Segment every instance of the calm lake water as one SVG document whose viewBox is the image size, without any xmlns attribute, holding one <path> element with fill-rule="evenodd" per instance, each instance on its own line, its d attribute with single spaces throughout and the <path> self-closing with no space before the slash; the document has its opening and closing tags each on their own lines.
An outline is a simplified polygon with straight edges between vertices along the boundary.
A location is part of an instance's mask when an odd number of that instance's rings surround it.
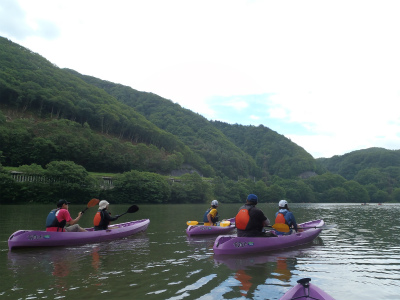
<svg viewBox="0 0 400 300">
<path fill-rule="evenodd" d="M 52 206 L 39 205 L 11 206 L 2 205 L 0 249 L 0 299 L 103 299 L 167 299 L 171 300 L 190 299 L 278 299 L 301 278 L 310 277 L 314 283 L 338 300 L 400 299 L 400 205 L 388 204 L 381 205 L 373 204 L 365 206 L 358 204 L 291 204 L 291 209 L 299 223 L 315 219 L 324 219 L 327 225 L 338 224 L 335 229 L 323 230 L 320 236 L 311 244 L 297 248 L 248 256 L 222 258 L 213 256 L 212 247 L 215 237 L 201 238 L 188 238 L 185 233 L 187 220 L 200 220 L 208 205 L 138 205 L 141 209 L 133 214 L 125 214 L 119 221 L 150 218 L 151 222 L 146 232 L 114 242 L 64 248 L 8 250 L 7 239 L 15 231 L 21 229 L 43 229 L 46 217 Z M 241 204 L 220 204 L 219 215 L 224 218 L 233 218 Z M 79 225 L 90 228 L 96 208 L 87 210 Z M 276 204 L 258 204 L 271 220 L 276 210 Z M 130 205 L 110 205 L 113 214 L 122 214 Z M 70 209 L 73 218 L 86 206 L 71 204 Z"/>
</svg>

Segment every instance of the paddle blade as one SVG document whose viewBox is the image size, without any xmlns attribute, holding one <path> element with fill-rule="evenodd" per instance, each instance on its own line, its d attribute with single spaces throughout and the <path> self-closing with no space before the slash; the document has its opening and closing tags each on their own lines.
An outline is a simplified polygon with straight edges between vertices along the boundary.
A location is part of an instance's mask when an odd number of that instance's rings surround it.
<svg viewBox="0 0 400 300">
<path fill-rule="evenodd" d="M 90 200 L 87 205 L 87 208 L 90 208 L 95 206 L 98 205 L 99 201 L 99 199 L 94 198 Z"/>
<path fill-rule="evenodd" d="M 229 221 L 224 221 L 220 222 L 220 224 L 221 227 L 226 227 L 230 226 L 231 222 Z"/>
<path fill-rule="evenodd" d="M 138 211 L 139 209 L 140 208 L 136 205 L 132 205 L 132 206 L 128 208 L 127 213 L 133 213 Z"/>
<path fill-rule="evenodd" d="M 199 222 L 197 221 L 187 221 L 187 225 L 198 225 Z"/>
<path fill-rule="evenodd" d="M 275 224 L 271 227 L 277 230 L 277 231 L 284 232 L 286 233 L 290 231 L 290 229 L 288 225 L 286 224 L 281 223 L 277 223 Z"/>
<path fill-rule="evenodd" d="M 88 202 L 88 203 L 86 208 L 82 211 L 81 210 L 82 214 L 87 210 L 87 209 L 95 206 L 99 203 L 99 199 L 94 198 L 92 199 Z"/>
<path fill-rule="evenodd" d="M 136 205 L 131 205 L 133 206 L 130 206 L 126 212 L 118 216 L 118 218 L 128 213 L 133 213 L 138 211 L 139 209 L 140 208 Z"/>
</svg>

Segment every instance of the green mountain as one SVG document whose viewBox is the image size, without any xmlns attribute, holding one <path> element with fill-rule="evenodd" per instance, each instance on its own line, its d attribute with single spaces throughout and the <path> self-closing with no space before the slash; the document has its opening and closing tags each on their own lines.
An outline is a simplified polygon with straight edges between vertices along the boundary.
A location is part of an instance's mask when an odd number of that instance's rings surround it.
<svg viewBox="0 0 400 300">
<path fill-rule="evenodd" d="M 140 92 L 129 87 L 105 81 L 89 76 L 82 75 L 72 70 L 68 70 L 73 74 L 79 77 L 86 82 L 102 89 L 123 103 L 134 108 L 149 120 L 160 128 L 175 135 L 187 146 L 206 160 L 216 171 L 218 176 L 226 176 L 230 178 L 247 177 L 255 177 L 277 175 L 286 178 L 295 177 L 304 172 L 316 170 L 315 159 L 303 149 L 285 137 L 260 124 L 260 127 L 231 125 L 225 123 L 209 121 L 203 117 L 170 101 L 151 93 Z M 243 146 L 243 141 L 248 144 Z"/>
<path fill-rule="evenodd" d="M 90 171 L 125 171 L 132 167 L 141 170 L 146 167 L 128 163 L 122 167 L 119 161 L 115 167 L 109 158 L 107 164 L 95 163 L 89 157 L 101 158 L 100 154 L 94 155 L 93 151 L 86 152 L 85 159 L 79 159 L 77 153 L 72 157 L 62 144 L 54 138 L 54 131 L 48 132 L 42 128 L 51 121 L 68 120 L 84 126 L 105 137 L 148 147 L 154 146 L 162 152 L 157 155 L 165 160 L 158 166 L 154 166 L 154 162 L 147 164 L 148 170 L 165 174 L 172 171 L 171 168 L 191 168 L 208 177 L 219 176 L 233 179 L 274 175 L 285 177 L 295 177 L 303 172 L 315 170 L 315 163 L 312 158 L 306 151 L 282 136 L 263 126 L 257 128 L 257 138 L 262 140 L 262 148 L 256 153 L 249 148 L 236 145 L 237 139 L 225 135 L 222 131 L 221 123 L 217 126 L 203 117 L 170 101 L 151 93 L 140 92 L 128 87 L 80 74 L 72 70 L 58 68 L 42 57 L 2 37 L 0 41 L 0 61 L 2 65 L 0 84 L 1 107 L 9 119 L 14 115 L 28 114 L 40 122 L 43 134 L 38 134 L 37 122 L 26 126 L 30 131 L 24 135 L 30 135 L 32 140 L 40 137 L 46 139 L 59 155 L 54 153 L 46 157 L 53 159 L 69 159 L 81 164 Z M 32 163 L 26 153 L 22 159 L 10 158 L 12 151 L 2 148 L 6 166 L 22 163 Z M 120 161 L 123 152 L 133 153 L 128 158 L 131 162 L 138 149 L 117 151 L 115 144 L 112 149 Z M 242 126 L 240 135 L 245 131 L 254 132 L 254 128 Z M 296 170 L 288 168 L 294 161 L 298 161 Z M 82 132 L 70 133 L 70 138 L 80 136 Z M 108 148 L 98 145 L 104 155 Z M 79 126 L 69 126 L 78 130 Z M 81 143 L 75 139 L 74 145 Z M 38 148 L 33 143 L 32 148 Z M 47 162 L 42 158 L 42 164 Z M 16 149 L 10 145 L 9 149 Z"/>
<path fill-rule="evenodd" d="M 348 180 L 354 180 L 361 171 L 369 169 L 378 169 L 390 171 L 392 169 L 397 169 L 400 165 L 400 150 L 389 150 L 382 148 L 377 148 L 375 147 L 362 150 L 359 150 L 348 153 L 341 156 L 334 156 L 328 159 L 322 158 L 317 159 L 318 163 L 319 163 L 330 172 L 341 175 Z M 400 179 L 398 170 L 392 174 L 399 179 Z"/>
<path fill-rule="evenodd" d="M 115 160 L 128 160 L 137 155 L 142 156 L 141 161 L 153 160 L 154 155 L 166 160 L 175 160 L 172 164 L 182 164 L 182 160 L 208 176 L 213 175 L 212 167 L 208 165 L 203 158 L 196 154 L 175 136 L 161 129 L 132 108 L 125 105 L 101 89 L 86 83 L 76 76 L 55 66 L 41 56 L 6 39 L 0 38 L 0 107 L 3 113 L 12 124 L 3 123 L 3 130 L 9 130 L 14 129 L 15 133 L 11 134 L 5 131 L 0 139 L 4 158 L 6 165 L 15 166 L 21 163 L 31 163 L 36 161 L 27 151 L 23 153 L 27 146 L 16 149 L 16 140 L 22 140 L 35 152 L 42 152 L 37 148 L 45 147 L 38 139 L 43 138 L 50 148 L 55 148 L 48 160 L 53 159 L 68 159 L 76 161 L 75 149 L 79 152 L 81 140 L 77 141 L 77 137 L 81 136 L 84 132 L 83 128 L 89 128 L 98 135 L 97 140 L 103 140 L 102 145 L 92 145 L 106 156 L 111 156 L 115 150 Z M 132 165 L 128 163 L 119 169 L 115 166 L 122 163 L 109 161 L 113 165 L 93 168 L 97 163 L 87 157 L 79 161 L 84 167 L 91 171 L 112 171 L 122 172 L 130 169 Z M 63 128 L 55 132 L 54 127 L 63 120 L 70 121 L 69 137 L 62 136 Z M 158 150 L 159 154 L 154 154 L 154 146 Z M 67 144 L 71 144 L 72 149 L 66 149 Z M 115 139 L 119 140 L 119 145 L 115 144 Z M 150 156 L 143 150 L 149 150 Z M 19 124 L 23 119 L 26 124 Z M 127 153 L 127 157 L 119 157 Z M 152 171 L 162 171 L 161 168 Z M 93 157 L 98 159 L 100 154 Z"/>
<path fill-rule="evenodd" d="M 377 148 L 356 151 L 340 156 L 315 159 L 302 148 L 280 134 L 264 126 L 247 126 L 211 121 L 171 101 L 150 93 L 140 92 L 129 87 L 80 74 L 73 70 L 59 68 L 41 56 L 7 39 L 0 37 L 0 187 L 8 203 L 36 198 L 43 202 L 49 201 L 53 193 L 78 199 L 83 192 L 90 197 L 95 193 L 99 193 L 116 202 L 135 199 L 155 203 L 202 202 L 214 197 L 227 202 L 239 202 L 250 192 L 255 193 L 269 203 L 284 198 L 297 202 L 373 202 L 400 201 L 400 150 L 389 150 Z M 42 185 L 29 186 L 15 182 L 3 167 L 21 167 L 18 171 L 35 175 Z M 86 172 L 115 173 L 115 188 L 111 191 L 105 191 Z M 54 187 L 47 184 L 52 180 L 58 180 L 58 192 L 54 192 Z M 166 175 L 181 176 L 173 185 Z M 69 178 L 63 177 L 69 168 Z M 203 181 L 201 176 L 209 178 Z"/>
</svg>

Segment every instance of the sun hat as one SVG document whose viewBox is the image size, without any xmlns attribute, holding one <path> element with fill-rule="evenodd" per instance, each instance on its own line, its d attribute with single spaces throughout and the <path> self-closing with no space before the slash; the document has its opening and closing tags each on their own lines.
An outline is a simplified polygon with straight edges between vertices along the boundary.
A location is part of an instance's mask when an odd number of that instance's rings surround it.
<svg viewBox="0 0 400 300">
<path fill-rule="evenodd" d="M 105 200 L 101 200 L 99 203 L 99 209 L 101 209 L 101 210 L 106 208 L 109 204 L 110 203 Z"/>
</svg>

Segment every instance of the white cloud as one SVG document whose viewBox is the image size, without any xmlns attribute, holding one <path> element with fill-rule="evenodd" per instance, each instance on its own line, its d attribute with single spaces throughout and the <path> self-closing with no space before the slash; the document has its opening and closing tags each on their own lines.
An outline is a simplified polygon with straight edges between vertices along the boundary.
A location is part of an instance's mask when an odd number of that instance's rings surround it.
<svg viewBox="0 0 400 300">
<path fill-rule="evenodd" d="M 268 108 L 268 113 L 271 118 L 280 119 L 285 119 L 287 116 L 288 115 L 286 109 L 282 107 L 276 107 L 276 106 L 269 109 Z"/>
<path fill-rule="evenodd" d="M 400 45 L 397 41 L 399 24 L 397 1 L 288 1 L 284 2 L 231 0 L 219 1 L 191 1 L 177 0 L 121 1 L 86 0 L 78 3 L 62 0 L 15 1 L 5 0 L 0 5 L 0 34 L 40 54 L 58 66 L 70 68 L 85 74 L 127 85 L 137 90 L 151 92 L 178 103 L 211 119 L 223 119 L 231 123 L 240 123 L 257 116 L 260 123 L 268 118 L 281 124 L 275 130 L 289 137 L 315 156 L 329 156 L 371 146 L 394 147 L 399 144 L 399 119 Z M 230 117 L 224 113 L 223 104 L 235 109 Z M 304 132 L 293 131 L 300 127 Z"/>
<path fill-rule="evenodd" d="M 248 107 L 250 105 L 246 102 L 241 100 L 236 100 L 223 104 L 226 106 L 230 106 L 234 108 L 238 111 L 240 111 Z"/>
</svg>

